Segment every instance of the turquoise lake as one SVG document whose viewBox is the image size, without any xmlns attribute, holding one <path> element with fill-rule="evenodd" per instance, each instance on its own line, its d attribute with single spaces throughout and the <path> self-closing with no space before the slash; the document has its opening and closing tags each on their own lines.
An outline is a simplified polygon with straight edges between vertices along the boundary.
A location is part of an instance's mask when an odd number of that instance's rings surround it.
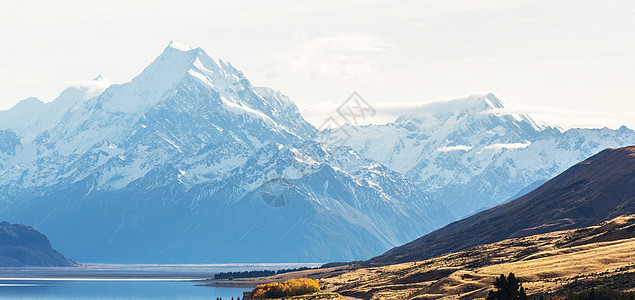
<svg viewBox="0 0 635 300">
<path fill-rule="evenodd" d="M 259 270 L 273 270 L 306 266 L 316 266 L 320 264 L 229 264 L 155 265 L 131 265 L 85 264 L 80 268 L 0 268 L 0 299 L 214 299 L 219 297 L 225 300 L 236 299 L 242 296 L 243 291 L 250 291 L 253 287 L 219 287 L 199 286 L 200 280 L 212 278 L 214 273 L 232 271 Z"/>
</svg>

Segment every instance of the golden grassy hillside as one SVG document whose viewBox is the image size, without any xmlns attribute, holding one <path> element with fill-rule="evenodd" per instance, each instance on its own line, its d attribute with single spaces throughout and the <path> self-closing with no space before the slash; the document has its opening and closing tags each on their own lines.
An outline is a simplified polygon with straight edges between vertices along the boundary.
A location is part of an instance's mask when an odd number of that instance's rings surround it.
<svg viewBox="0 0 635 300">
<path fill-rule="evenodd" d="M 594 287 L 604 287 L 626 291 L 635 289 L 635 215 L 619 217 L 595 226 L 518 238 L 475 247 L 471 249 L 423 261 L 378 267 L 356 269 L 342 274 L 323 274 L 322 282 L 340 294 L 366 299 L 438 299 L 475 298 L 484 297 L 491 288 L 495 277 L 512 272 L 521 278 L 528 294 L 558 295 L 570 290 L 578 290 Z"/>
</svg>

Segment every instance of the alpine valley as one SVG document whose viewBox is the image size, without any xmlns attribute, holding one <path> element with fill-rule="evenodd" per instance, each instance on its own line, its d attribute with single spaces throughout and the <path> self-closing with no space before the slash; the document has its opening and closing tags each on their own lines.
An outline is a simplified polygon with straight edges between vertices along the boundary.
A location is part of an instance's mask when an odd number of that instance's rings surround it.
<svg viewBox="0 0 635 300">
<path fill-rule="evenodd" d="M 24 100 L 8 111 L 0 111 L 0 219 L 30 225 L 48 236 L 56 250 L 81 262 L 136 263 L 287 262 L 322 262 L 366 259 L 421 236 L 463 216 L 524 194 L 579 161 L 605 148 L 634 144 L 635 134 L 632 129 L 562 129 L 537 123 L 527 115 L 508 113 L 506 104 L 491 94 L 429 104 L 419 113 L 406 114 L 391 124 L 359 127 L 344 148 L 317 142 L 318 131 L 304 119 L 290 99 L 276 90 L 253 86 L 243 74 L 226 61 L 211 57 L 203 50 L 172 42 L 155 61 L 129 83 L 111 84 L 103 76 L 63 91 L 56 100 L 46 103 L 34 98 Z"/>
</svg>

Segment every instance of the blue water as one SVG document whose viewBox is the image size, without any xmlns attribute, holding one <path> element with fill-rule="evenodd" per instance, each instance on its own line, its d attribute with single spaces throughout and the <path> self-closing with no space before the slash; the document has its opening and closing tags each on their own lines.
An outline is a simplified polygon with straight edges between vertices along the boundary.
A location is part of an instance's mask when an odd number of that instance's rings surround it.
<svg viewBox="0 0 635 300">
<path fill-rule="evenodd" d="M 316 266 L 320 264 L 212 264 L 190 265 L 123 265 L 101 264 L 85 264 L 78 268 L 0 268 L 0 299 L 213 299 L 220 297 L 225 300 L 236 299 L 242 296 L 243 291 L 249 291 L 254 287 L 236 288 L 197 286 L 202 279 L 212 278 L 215 273 L 226 271 L 269 270 L 307 266 Z"/>
<path fill-rule="evenodd" d="M 0 280 L 0 299 L 214 299 L 221 297 L 228 300 L 232 298 L 242 297 L 242 292 L 250 289 L 197 286 L 195 282 L 187 281 L 154 280 L 150 281 L 128 280 L 12 280 Z"/>
</svg>

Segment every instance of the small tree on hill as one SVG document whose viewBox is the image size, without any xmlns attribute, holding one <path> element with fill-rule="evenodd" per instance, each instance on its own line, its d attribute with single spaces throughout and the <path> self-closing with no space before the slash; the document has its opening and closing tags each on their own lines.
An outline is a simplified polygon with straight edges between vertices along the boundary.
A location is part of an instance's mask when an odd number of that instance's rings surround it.
<svg viewBox="0 0 635 300">
<path fill-rule="evenodd" d="M 506 278 L 504 274 L 501 274 L 499 278 L 496 279 L 494 285 L 496 289 L 495 291 L 490 291 L 486 299 L 489 300 L 514 300 L 518 299 L 522 300 L 526 300 L 527 296 L 523 287 L 519 279 L 518 280 L 512 272 Z"/>
</svg>

